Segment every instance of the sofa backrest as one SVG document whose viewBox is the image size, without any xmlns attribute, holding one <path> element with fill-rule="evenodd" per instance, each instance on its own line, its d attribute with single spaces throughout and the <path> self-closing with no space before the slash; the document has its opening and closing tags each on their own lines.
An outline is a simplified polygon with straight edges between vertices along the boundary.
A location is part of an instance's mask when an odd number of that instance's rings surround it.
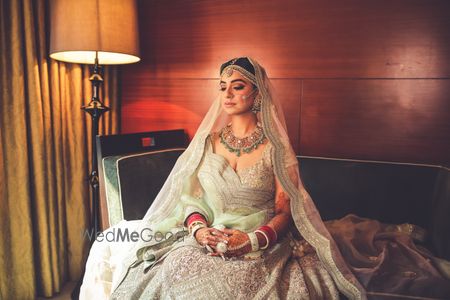
<svg viewBox="0 0 450 300">
<path fill-rule="evenodd" d="M 340 218 L 350 213 L 392 224 L 411 223 L 423 227 L 430 233 L 428 243 L 439 256 L 450 258 L 450 170 L 437 166 L 335 159 L 300 156 L 298 158 L 303 183 L 314 201 L 323 219 L 327 220 Z M 130 155 L 115 155 L 104 158 L 102 162 L 104 173 L 104 183 L 106 192 L 110 226 L 124 219 L 130 220 L 142 218 L 163 185 L 178 157 L 183 151 L 182 147 L 168 150 L 151 151 Z"/>
<path fill-rule="evenodd" d="M 305 187 L 314 201 L 324 220 L 340 218 L 350 213 L 392 224 L 409 223 L 421 226 L 429 232 L 428 243 L 439 256 L 450 258 L 450 169 L 439 166 L 383 162 L 378 162 L 312 157 L 298 157 L 302 180 Z"/>
<path fill-rule="evenodd" d="M 151 153 L 152 159 L 150 160 L 144 155 L 127 156 L 120 158 L 117 162 L 118 174 L 120 174 L 119 181 L 119 194 L 122 202 L 126 201 L 122 198 L 126 194 L 128 205 L 123 207 L 124 219 L 131 219 L 138 215 L 141 215 L 147 211 L 150 205 L 156 197 L 180 155 L 184 152 L 184 149 L 171 149 L 158 151 Z"/>
</svg>

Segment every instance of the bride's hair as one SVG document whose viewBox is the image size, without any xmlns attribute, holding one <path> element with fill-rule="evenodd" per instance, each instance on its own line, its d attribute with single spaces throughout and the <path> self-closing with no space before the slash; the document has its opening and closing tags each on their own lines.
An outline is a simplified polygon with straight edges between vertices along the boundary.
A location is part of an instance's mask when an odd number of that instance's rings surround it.
<svg viewBox="0 0 450 300">
<path fill-rule="evenodd" d="M 220 77 L 224 76 L 225 75 L 231 76 L 232 72 L 235 70 L 239 72 L 242 76 L 248 80 L 256 87 L 257 87 L 255 72 L 255 68 L 247 57 L 238 57 L 240 58 L 236 58 L 232 59 L 221 65 L 220 70 Z"/>
</svg>

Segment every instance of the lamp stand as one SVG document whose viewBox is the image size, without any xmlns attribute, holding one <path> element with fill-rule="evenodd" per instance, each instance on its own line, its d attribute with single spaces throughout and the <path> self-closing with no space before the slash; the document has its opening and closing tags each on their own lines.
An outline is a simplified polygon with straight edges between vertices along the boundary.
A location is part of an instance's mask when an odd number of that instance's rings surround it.
<svg viewBox="0 0 450 300">
<path fill-rule="evenodd" d="M 80 108 L 91 116 L 92 124 L 91 128 L 92 148 L 92 159 L 91 172 L 89 176 L 89 181 L 92 193 L 92 213 L 90 227 L 92 234 L 91 245 L 94 242 L 100 229 L 99 222 L 99 180 L 98 175 L 97 154 L 96 137 L 99 131 L 98 126 L 100 118 L 105 112 L 109 111 L 109 108 L 102 103 L 99 96 L 100 87 L 103 82 L 103 79 L 101 73 L 101 68 L 98 63 L 98 57 L 96 54 L 95 63 L 92 69 L 92 74 L 89 79 L 92 84 L 92 97 L 90 103 Z M 78 299 L 81 285 L 85 273 L 85 269 L 84 267 L 81 276 L 74 288 L 71 294 L 71 299 Z"/>
<path fill-rule="evenodd" d="M 100 117 L 110 109 L 100 101 L 99 94 L 100 87 L 103 82 L 102 76 L 100 72 L 101 68 L 98 63 L 98 57 L 96 56 L 92 74 L 89 79 L 92 83 L 92 97 L 90 103 L 81 108 L 91 116 L 92 124 L 91 128 L 92 148 L 92 159 L 91 172 L 89 176 L 89 181 L 92 193 L 92 205 L 91 228 L 94 238 L 91 242 L 93 242 L 100 229 L 99 222 L 99 183 L 97 159 L 97 154 L 96 137 L 98 134 Z"/>
</svg>

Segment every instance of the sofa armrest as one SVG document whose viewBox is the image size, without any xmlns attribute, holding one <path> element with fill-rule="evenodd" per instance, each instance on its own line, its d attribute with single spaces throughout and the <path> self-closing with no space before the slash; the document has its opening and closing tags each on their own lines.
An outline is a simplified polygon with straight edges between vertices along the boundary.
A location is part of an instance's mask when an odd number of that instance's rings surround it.
<svg viewBox="0 0 450 300">
<path fill-rule="evenodd" d="M 96 137 L 97 149 L 98 173 L 99 179 L 101 224 L 102 230 L 107 228 L 123 219 L 136 219 L 143 215 L 156 195 L 153 189 L 157 187 L 157 192 L 163 184 L 157 180 L 164 182 L 166 174 L 168 175 L 175 162 L 178 157 L 184 150 L 187 145 L 187 137 L 183 129 L 174 129 L 176 130 L 155 131 L 110 135 L 100 135 Z M 134 178 L 132 182 L 136 182 L 136 177 L 132 176 L 139 173 L 144 174 L 148 179 L 143 179 L 142 186 L 146 187 L 150 186 L 152 189 L 142 192 L 139 183 L 135 185 L 143 198 L 138 202 L 143 203 L 141 207 L 130 206 L 135 208 L 135 213 L 128 211 L 129 203 L 125 202 L 129 197 L 124 195 L 128 189 L 128 185 L 125 177 L 129 175 Z M 161 160 L 167 163 L 154 164 L 146 162 L 145 158 L 138 158 L 142 155 L 150 155 L 150 161 L 157 161 L 159 156 L 157 152 L 176 151 Z M 134 166 L 130 169 L 136 168 L 137 173 L 128 171 L 127 166 L 135 160 L 139 161 L 138 166 Z M 159 178 L 148 176 L 142 168 L 149 168 L 149 170 L 153 170 L 154 174 L 159 173 Z M 123 172 L 129 174 L 122 177 L 118 176 Z M 131 203 L 136 203 L 137 200 L 131 200 Z M 120 191 L 123 186 L 125 191 Z"/>
</svg>

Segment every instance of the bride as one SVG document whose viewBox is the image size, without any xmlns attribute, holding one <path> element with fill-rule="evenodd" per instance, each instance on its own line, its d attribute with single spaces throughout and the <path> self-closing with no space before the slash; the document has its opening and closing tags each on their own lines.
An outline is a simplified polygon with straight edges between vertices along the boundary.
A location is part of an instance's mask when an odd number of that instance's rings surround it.
<svg viewBox="0 0 450 300">
<path fill-rule="evenodd" d="M 385 232 L 378 222 L 351 216 L 325 225 L 300 179 L 297 159 L 289 141 L 280 104 L 272 95 L 270 83 L 265 71 L 255 60 L 248 57 L 239 57 L 224 63 L 220 69 L 220 91 L 188 147 L 178 160 L 161 190 L 141 221 L 124 221 L 106 230 L 104 234 L 119 229 L 133 230 L 142 236 L 137 242 L 95 242 L 90 251 L 79 299 L 273 299 L 339 299 L 341 294 L 351 299 L 362 299 L 396 294 L 397 299 L 409 296 L 440 297 L 450 295 L 449 282 L 427 253 L 415 247 L 408 235 Z M 361 245 L 350 233 L 359 231 L 359 227 L 371 229 L 372 238 L 382 233 L 384 238 L 376 241 L 363 240 L 371 245 Z M 394 267 L 388 268 L 392 253 L 408 257 Z M 153 233 L 143 238 L 142 232 Z"/>
</svg>

